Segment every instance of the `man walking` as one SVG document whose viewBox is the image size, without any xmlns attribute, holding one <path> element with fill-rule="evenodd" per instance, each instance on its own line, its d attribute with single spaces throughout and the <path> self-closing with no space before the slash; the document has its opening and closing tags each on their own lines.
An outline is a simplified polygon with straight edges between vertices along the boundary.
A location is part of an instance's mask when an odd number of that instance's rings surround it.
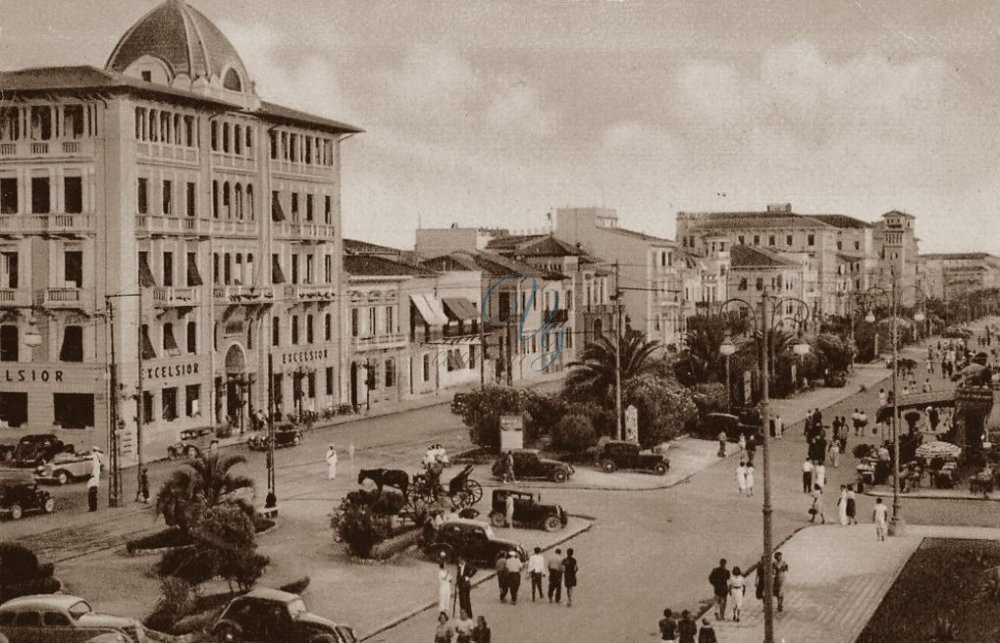
<svg viewBox="0 0 1000 643">
<path fill-rule="evenodd" d="M 802 465 L 802 481 L 803 493 L 810 493 L 812 488 L 812 483 L 814 467 L 811 459 L 807 458 Z"/>
<path fill-rule="evenodd" d="M 721 559 L 718 566 L 711 571 L 708 580 L 713 589 L 716 608 L 716 618 L 724 621 L 728 594 L 729 590 L 728 585 L 731 574 L 727 567 L 727 559 Z"/>
<path fill-rule="evenodd" d="M 561 549 L 556 548 L 553 553 L 546 558 L 549 581 L 548 586 L 548 597 L 550 604 L 553 600 L 557 603 L 561 602 L 563 562 Z"/>
<path fill-rule="evenodd" d="M 471 578 L 479 571 L 462 557 L 462 556 L 458 556 L 457 562 L 455 578 L 459 607 L 461 611 L 467 614 L 471 617 L 473 614 L 471 603 Z"/>
<path fill-rule="evenodd" d="M 508 591 L 506 564 L 507 553 L 502 552 L 497 555 L 495 562 L 495 568 L 498 585 L 500 600 L 502 602 L 506 602 L 506 598 Z"/>
<path fill-rule="evenodd" d="M 885 541 L 886 535 L 886 528 L 888 512 L 888 507 L 882 502 L 882 498 L 877 498 L 873 511 L 873 521 L 876 527 L 876 536 L 879 541 Z"/>
<path fill-rule="evenodd" d="M 523 565 L 515 551 L 511 550 L 508 554 L 505 564 L 507 589 L 510 593 L 512 606 L 517 604 L 517 597 L 520 585 L 520 578 Z"/>
<path fill-rule="evenodd" d="M 99 476 L 92 473 L 88 481 L 88 508 L 89 512 L 97 512 L 98 506 Z"/>
<path fill-rule="evenodd" d="M 774 595 L 777 599 L 777 612 L 783 612 L 785 578 L 788 570 L 788 564 L 783 558 L 782 552 L 779 551 L 774 553 L 774 560 L 772 568 L 773 576 L 773 591 Z"/>
<path fill-rule="evenodd" d="M 534 552 L 529 558 L 527 566 L 530 577 L 531 585 L 532 602 L 536 601 L 536 589 L 538 598 L 544 597 L 543 580 L 547 570 L 547 566 L 540 547 L 535 547 Z"/>
<path fill-rule="evenodd" d="M 333 444 L 330 444 L 325 458 L 328 468 L 328 480 L 332 480 L 336 479 L 338 456 Z"/>
<path fill-rule="evenodd" d="M 784 427 L 783 424 L 783 420 L 780 414 L 775 416 L 774 420 L 775 426 L 775 432 L 776 438 L 781 439 L 783 436 L 783 431 Z"/>
</svg>

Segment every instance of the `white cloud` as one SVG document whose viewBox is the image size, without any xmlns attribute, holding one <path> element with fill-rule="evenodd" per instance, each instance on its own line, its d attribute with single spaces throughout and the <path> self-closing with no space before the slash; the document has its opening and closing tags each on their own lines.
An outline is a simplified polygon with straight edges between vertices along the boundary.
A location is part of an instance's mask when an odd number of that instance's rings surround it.
<svg viewBox="0 0 1000 643">
<path fill-rule="evenodd" d="M 528 136 L 547 136 L 553 132 L 554 120 L 553 113 L 542 108 L 539 90 L 521 81 L 506 80 L 501 82 L 486 115 L 487 122 L 495 131 L 507 133 L 517 133 Z"/>
</svg>

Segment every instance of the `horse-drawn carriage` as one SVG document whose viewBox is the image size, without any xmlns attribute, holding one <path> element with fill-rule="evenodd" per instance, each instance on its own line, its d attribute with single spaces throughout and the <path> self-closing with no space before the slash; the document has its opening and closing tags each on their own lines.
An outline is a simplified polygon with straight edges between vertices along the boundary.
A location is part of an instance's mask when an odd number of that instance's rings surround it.
<svg viewBox="0 0 1000 643">
<path fill-rule="evenodd" d="M 413 507 L 424 507 L 437 503 L 443 498 L 447 498 L 455 509 L 467 508 L 477 503 L 482 499 L 483 493 L 480 483 L 469 477 L 474 466 L 468 465 L 445 485 L 440 482 L 440 467 L 430 467 L 423 473 L 414 475 L 411 482 L 409 475 L 405 471 L 396 469 L 363 469 L 359 471 L 357 483 L 362 485 L 365 480 L 371 480 L 376 486 L 379 492 L 386 486 L 398 489 Z"/>
</svg>

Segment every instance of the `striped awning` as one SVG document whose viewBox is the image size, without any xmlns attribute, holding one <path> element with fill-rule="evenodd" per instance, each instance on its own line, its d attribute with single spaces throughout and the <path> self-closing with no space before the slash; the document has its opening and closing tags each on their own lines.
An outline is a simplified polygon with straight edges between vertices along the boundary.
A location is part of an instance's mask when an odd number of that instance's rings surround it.
<svg viewBox="0 0 1000 643">
<path fill-rule="evenodd" d="M 410 296 L 411 301 L 417 310 L 424 323 L 429 326 L 442 326 L 448 324 L 448 318 L 445 314 L 442 308 L 441 302 L 432 296 L 418 293 L 411 293 Z"/>
<path fill-rule="evenodd" d="M 467 300 L 460 298 L 443 298 L 444 309 L 450 319 L 454 321 L 470 321 L 477 318 L 478 312 L 473 304 Z"/>
</svg>

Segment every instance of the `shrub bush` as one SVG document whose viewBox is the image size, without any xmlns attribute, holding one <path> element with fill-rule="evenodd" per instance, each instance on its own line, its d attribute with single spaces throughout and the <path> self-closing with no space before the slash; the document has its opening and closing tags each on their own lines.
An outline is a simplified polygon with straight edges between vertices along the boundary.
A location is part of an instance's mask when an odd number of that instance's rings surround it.
<svg viewBox="0 0 1000 643">
<path fill-rule="evenodd" d="M 402 493 L 394 489 L 384 488 L 381 494 L 376 490 L 367 491 L 363 489 L 350 492 L 344 497 L 343 504 L 358 507 L 366 507 L 374 513 L 389 516 L 396 515 L 408 504 Z"/>
<path fill-rule="evenodd" d="M 58 592 L 61 588 L 59 581 L 52 577 L 54 567 L 51 563 L 39 564 L 37 557 L 28 547 L 15 542 L 0 542 L 0 603 L 21 596 L 35 594 L 46 594 Z"/>
<path fill-rule="evenodd" d="M 193 543 L 191 536 L 175 526 L 147 536 L 126 542 L 126 550 L 131 553 L 137 551 L 170 547 L 179 547 L 189 545 Z"/>
<path fill-rule="evenodd" d="M 391 519 L 387 516 L 375 513 L 367 506 L 345 503 L 335 512 L 330 524 L 346 544 L 353 555 L 363 558 L 371 558 L 373 547 L 391 535 Z"/>
<path fill-rule="evenodd" d="M 161 597 L 154 610 L 144 621 L 144 625 L 154 630 L 164 632 L 170 632 L 176 623 L 193 612 L 197 603 L 197 598 L 194 586 L 190 583 L 173 575 L 161 579 Z"/>
<path fill-rule="evenodd" d="M 463 411 L 462 420 L 469 429 L 471 442 L 479 446 L 488 447 L 495 450 L 499 448 L 500 416 L 510 414 L 521 414 L 525 419 L 524 426 L 525 442 L 529 444 L 534 442 L 540 434 L 549 428 L 563 412 L 563 402 L 551 396 L 539 393 L 530 389 L 521 389 L 497 386 L 488 386 L 466 394 L 460 407 Z"/>
<path fill-rule="evenodd" d="M 587 416 L 579 414 L 571 414 L 563 417 L 553 428 L 553 446 L 558 449 L 568 451 L 572 453 L 579 453 L 593 446 L 597 440 L 597 434 L 591 421 Z"/>
<path fill-rule="evenodd" d="M 697 414 L 697 409 L 689 390 L 674 380 L 668 380 L 647 374 L 629 380 L 623 388 L 623 408 L 634 404 L 638 410 L 639 424 L 639 441 L 642 446 L 649 447 L 665 442 L 679 435 Z"/>
</svg>

